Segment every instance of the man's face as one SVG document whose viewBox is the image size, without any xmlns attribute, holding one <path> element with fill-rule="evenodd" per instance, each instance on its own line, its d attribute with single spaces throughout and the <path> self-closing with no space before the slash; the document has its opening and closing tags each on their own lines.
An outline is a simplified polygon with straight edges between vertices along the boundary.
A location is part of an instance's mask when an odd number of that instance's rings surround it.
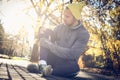
<svg viewBox="0 0 120 80">
<path fill-rule="evenodd" d="M 64 15 L 63 20 L 65 25 L 69 26 L 73 26 L 73 25 L 76 20 L 69 9 L 65 9 L 64 11 Z"/>
</svg>

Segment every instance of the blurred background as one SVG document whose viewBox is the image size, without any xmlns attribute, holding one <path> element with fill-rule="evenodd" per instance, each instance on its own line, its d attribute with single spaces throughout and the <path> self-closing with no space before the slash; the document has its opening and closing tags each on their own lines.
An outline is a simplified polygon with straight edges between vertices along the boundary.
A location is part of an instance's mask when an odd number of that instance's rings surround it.
<svg viewBox="0 0 120 80">
<path fill-rule="evenodd" d="M 89 67 L 96 68 L 102 68 L 112 70 L 116 72 L 119 72 L 120 68 L 120 21 L 120 9 L 119 4 L 120 6 L 120 0 L 0 0 L 0 54 L 2 54 L 6 55 L 10 57 L 23 57 L 29 59 L 31 55 L 33 47 L 35 37 L 37 36 L 40 27 L 45 28 L 54 29 L 54 27 L 62 22 L 62 15 L 65 5 L 69 3 L 84 1 L 86 2 L 86 6 L 83 9 L 82 13 L 81 14 L 81 20 L 83 24 L 89 32 L 90 34 L 90 38 L 85 51 L 80 57 L 78 63 L 79 64 L 81 68 Z"/>
</svg>

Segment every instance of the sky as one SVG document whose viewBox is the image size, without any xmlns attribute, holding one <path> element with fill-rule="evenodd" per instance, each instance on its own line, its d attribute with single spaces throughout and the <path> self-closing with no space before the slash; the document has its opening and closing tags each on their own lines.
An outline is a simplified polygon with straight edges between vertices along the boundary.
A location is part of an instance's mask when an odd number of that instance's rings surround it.
<svg viewBox="0 0 120 80">
<path fill-rule="evenodd" d="M 37 24 L 36 23 L 37 16 L 33 8 L 30 8 L 31 6 L 30 0 L 11 0 L 7 2 L 7 0 L 4 0 L 0 1 L 0 19 L 4 29 L 6 33 L 13 35 L 16 35 L 19 31 L 21 29 L 24 27 L 25 31 L 28 32 L 28 38 L 30 42 L 33 42 L 34 38 L 34 31 L 33 27 Z"/>
</svg>

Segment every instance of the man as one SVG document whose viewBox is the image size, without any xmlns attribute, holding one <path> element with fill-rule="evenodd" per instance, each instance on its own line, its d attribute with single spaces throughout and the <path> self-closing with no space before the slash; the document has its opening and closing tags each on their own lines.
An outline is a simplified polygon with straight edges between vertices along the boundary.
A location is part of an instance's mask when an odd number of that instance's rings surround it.
<svg viewBox="0 0 120 80">
<path fill-rule="evenodd" d="M 42 34 L 39 35 L 40 47 L 40 65 L 45 65 L 42 68 L 44 75 L 47 75 L 52 74 L 58 76 L 70 76 L 79 71 L 78 63 L 78 59 L 80 55 L 84 52 L 86 46 L 89 38 L 89 35 L 87 31 L 83 26 L 79 19 L 80 19 L 80 14 L 82 10 L 82 7 L 85 5 L 84 2 L 80 2 L 82 3 L 77 3 L 69 4 L 67 5 L 64 11 L 64 17 L 63 19 L 64 23 L 59 25 L 55 28 L 53 32 L 52 33 L 51 31 L 49 36 L 47 35 L 48 36 L 41 37 Z M 49 37 L 50 35 L 51 39 L 49 39 Z M 31 70 L 29 69 L 28 69 L 29 71 Z M 47 33 L 46 31 L 45 33 Z M 48 63 L 48 67 L 47 65 Z"/>
</svg>

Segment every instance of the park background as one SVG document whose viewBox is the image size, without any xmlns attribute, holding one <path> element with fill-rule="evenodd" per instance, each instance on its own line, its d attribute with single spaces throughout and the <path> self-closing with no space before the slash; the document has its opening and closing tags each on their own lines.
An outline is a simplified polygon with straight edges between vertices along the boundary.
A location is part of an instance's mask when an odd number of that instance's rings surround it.
<svg viewBox="0 0 120 80">
<path fill-rule="evenodd" d="M 54 27 L 62 22 L 63 12 L 65 5 L 69 3 L 76 2 L 86 1 L 86 5 L 83 9 L 82 13 L 81 14 L 81 20 L 83 24 L 86 28 L 90 34 L 90 38 L 85 51 L 80 57 L 78 63 L 81 68 L 85 68 L 87 67 L 92 68 L 96 68 L 110 70 L 117 74 L 118 73 L 120 72 L 120 44 L 120 9 L 119 4 L 120 6 L 120 1 L 118 0 L 0 0 L 0 54 L 2 54 L 6 55 L 11 59 L 18 59 L 22 58 L 26 60 L 29 60 L 32 53 L 33 46 L 35 37 L 37 36 L 38 31 L 40 27 L 45 28 L 54 29 Z"/>
</svg>

